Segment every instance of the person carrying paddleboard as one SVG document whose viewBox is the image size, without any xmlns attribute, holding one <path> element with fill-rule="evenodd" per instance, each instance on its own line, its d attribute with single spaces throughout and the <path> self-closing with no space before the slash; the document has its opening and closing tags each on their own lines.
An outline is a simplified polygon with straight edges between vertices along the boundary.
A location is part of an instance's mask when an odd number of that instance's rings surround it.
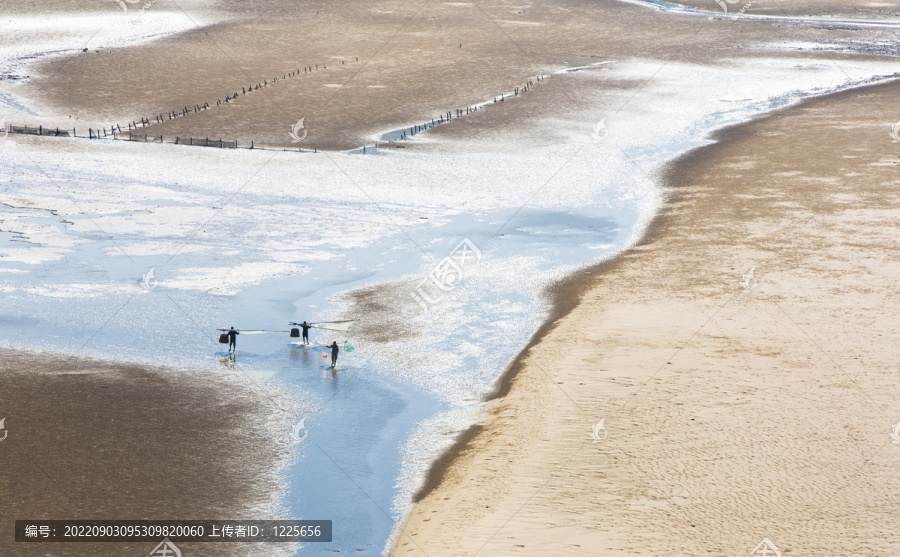
<svg viewBox="0 0 900 557">
<path fill-rule="evenodd" d="M 338 357 L 339 349 L 338 343 L 334 340 L 331 346 L 330 344 L 331 352 L 332 368 L 336 367 L 336 362 Z"/>
<path fill-rule="evenodd" d="M 231 329 L 227 332 L 229 348 L 229 353 L 236 352 L 236 336 L 240 333 L 233 328 L 235 327 L 231 327 Z"/>
</svg>

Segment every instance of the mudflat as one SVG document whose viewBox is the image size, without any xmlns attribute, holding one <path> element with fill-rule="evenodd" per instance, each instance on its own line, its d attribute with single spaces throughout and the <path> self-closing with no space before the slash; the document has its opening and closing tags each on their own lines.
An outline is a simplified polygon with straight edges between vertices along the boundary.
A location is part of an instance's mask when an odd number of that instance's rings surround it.
<svg viewBox="0 0 900 557">
<path fill-rule="evenodd" d="M 276 391 L 236 381 L 215 372 L 177 370 L 52 354 L 0 349 L 0 375 L 4 379 L 0 400 L 7 437 L 0 443 L 0 489 L 4 510 L 0 533 L 0 554 L 20 556 L 69 555 L 113 556 L 150 554 L 156 543 L 27 543 L 14 541 L 14 520 L 34 519 L 99 520 L 137 520 L 280 519 L 278 499 L 283 487 L 280 473 L 290 456 L 288 437 L 293 416 L 280 409 Z M 178 543 L 185 555 L 227 556 L 291 554 L 289 544 Z"/>
</svg>

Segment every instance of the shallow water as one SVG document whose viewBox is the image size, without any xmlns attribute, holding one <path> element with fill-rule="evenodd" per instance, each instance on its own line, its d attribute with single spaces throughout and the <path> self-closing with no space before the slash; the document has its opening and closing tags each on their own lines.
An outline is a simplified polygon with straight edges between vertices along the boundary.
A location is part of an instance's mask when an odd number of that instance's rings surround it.
<svg viewBox="0 0 900 557">
<path fill-rule="evenodd" d="M 620 213 L 523 210 L 512 216 L 507 212 L 453 215 L 440 226 L 413 231 L 416 243 L 448 255 L 464 234 L 478 249 L 483 261 L 501 261 L 531 253 L 530 268 L 518 267 L 465 277 L 457 288 L 467 296 L 430 307 L 430 315 L 398 315 L 398 319 L 417 320 L 429 333 L 413 342 L 395 342 L 390 358 L 381 357 L 386 348 L 357 342 L 352 334 L 312 329 L 310 348 L 296 347 L 287 333 L 289 321 L 325 319 L 335 311 L 329 302 L 339 292 L 418 273 L 423 255 L 413 243 L 403 244 L 395 234 L 341 254 L 335 259 L 310 263 L 306 273 L 268 280 L 226 297 L 199 291 L 169 290 L 164 285 L 169 268 L 156 268 L 154 278 L 161 281 L 150 291 L 135 288 L 114 292 L 72 290 L 73 285 L 131 284 L 154 259 L 120 257 L 110 266 L 111 241 L 79 244 L 73 254 L 28 273 L 4 300 L 0 331 L 7 344 L 73 352 L 78 350 L 111 358 L 221 367 L 263 381 L 275 380 L 303 395 L 310 411 L 303 417 L 306 436 L 298 448 L 298 461 L 289 469 L 290 493 L 286 505 L 293 517 L 334 520 L 335 538 L 329 550 L 380 552 L 402 514 L 396 500 L 403 448 L 418 423 L 459 406 L 473 406 L 528 338 L 544 313 L 539 301 L 519 284 L 520 272 L 540 277 L 624 247 L 637 214 L 634 210 Z M 238 354 L 232 360 L 217 342 L 215 329 L 231 327 L 285 330 L 281 333 L 238 336 Z M 326 344 L 350 339 L 358 348 L 341 353 L 335 374 L 329 369 Z M 493 340 L 490 355 L 477 348 L 496 321 L 521 321 Z M 37 225 L 59 228 L 58 218 L 37 210 L 38 215 L 24 220 Z M 420 352 L 414 363 L 397 365 L 409 353 Z M 215 266 L 215 254 L 205 264 L 192 258 L 191 266 Z M 441 327 L 449 311 L 453 311 L 451 331 Z M 491 311 L 491 320 L 484 320 L 480 307 Z M 442 446 L 448 436 L 446 431 L 434 445 Z M 123 244 L 137 239 L 119 236 Z"/>
</svg>

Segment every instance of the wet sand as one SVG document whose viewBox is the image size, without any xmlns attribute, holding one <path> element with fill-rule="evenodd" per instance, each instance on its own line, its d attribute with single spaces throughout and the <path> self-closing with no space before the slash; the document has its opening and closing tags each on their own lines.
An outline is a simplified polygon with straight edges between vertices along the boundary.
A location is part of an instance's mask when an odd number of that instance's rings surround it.
<svg viewBox="0 0 900 557">
<path fill-rule="evenodd" d="M 377 1 L 364 5 L 342 0 L 324 5 L 270 0 L 263 3 L 237 0 L 204 9 L 184 7 L 199 22 L 213 22 L 170 37 L 130 48 L 92 49 L 36 64 L 34 79 L 12 90 L 49 116 L 43 124 L 79 128 L 120 125 L 146 116 L 155 123 L 139 132 L 172 140 L 174 136 L 234 140 L 239 144 L 310 149 L 348 149 L 375 143 L 375 134 L 427 121 L 514 90 L 536 76 L 603 61 L 628 62 L 647 60 L 730 66 L 736 57 L 846 59 L 846 52 L 760 49 L 760 45 L 781 40 L 856 40 L 873 38 L 894 43 L 893 31 L 839 29 L 749 21 L 710 20 L 705 17 L 668 15 L 657 10 L 612 0 L 568 0 L 522 5 Z M 512 102 L 499 103 L 426 133 L 447 148 L 478 150 L 501 143 L 514 150 L 557 143 L 572 118 L 587 130 L 605 113 L 617 110 L 651 75 L 636 74 L 629 78 L 606 78 L 599 83 L 560 75 L 541 83 Z M 154 116 L 209 102 L 213 108 L 156 125 Z M 148 7 L 149 14 L 184 13 L 163 0 Z M 295 144 L 288 133 L 301 117 L 307 138 Z M 126 16 L 111 2 L 94 7 L 95 12 Z M 245 95 L 242 90 L 266 80 L 268 85 Z M 11 114 L 6 123 L 38 122 Z M 216 101 L 238 92 L 237 100 L 217 106 Z M 327 68 L 304 73 L 302 68 L 318 64 Z M 299 68 L 299 76 L 280 79 Z M 427 145 L 405 147 L 428 150 Z"/>
<path fill-rule="evenodd" d="M 278 407 L 290 408 L 290 399 L 277 400 L 278 392 L 202 370 L 182 371 L 56 355 L 4 349 L 0 351 L 0 375 L 4 380 L 0 396 L 0 418 L 5 417 L 6 439 L 0 443 L 0 492 L 4 519 L 0 525 L 0 554 L 5 556 L 88 555 L 94 557 L 150 554 L 156 543 L 15 543 L 13 521 L 27 519 L 134 520 L 279 519 L 277 499 L 283 488 L 279 472 L 291 456 L 286 434 L 292 425 L 292 415 Z M 177 543 L 185 556 L 291 555 L 289 544 Z"/>
<path fill-rule="evenodd" d="M 748 555 L 765 537 L 790 554 L 896 555 L 900 497 L 895 492 L 897 447 L 889 436 L 900 415 L 896 377 L 900 343 L 896 289 L 900 154 L 889 136 L 900 82 L 815 99 L 716 135 L 719 142 L 682 156 L 668 171 L 668 203 L 641 244 L 616 259 L 556 285 L 557 313 L 508 370 L 477 431 L 456 447 L 455 458 L 445 457 L 412 513 L 393 555 Z"/>
</svg>

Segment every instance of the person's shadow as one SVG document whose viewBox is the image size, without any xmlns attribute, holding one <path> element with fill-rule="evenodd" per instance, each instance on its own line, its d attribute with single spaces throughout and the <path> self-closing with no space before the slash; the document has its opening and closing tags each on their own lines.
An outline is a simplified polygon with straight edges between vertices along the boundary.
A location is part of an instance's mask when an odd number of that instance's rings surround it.
<svg viewBox="0 0 900 557">
<path fill-rule="evenodd" d="M 332 385 L 335 389 L 338 384 L 338 378 L 337 371 L 335 367 L 331 367 L 331 375 Z M 326 366 L 322 372 L 323 379 L 328 379 L 328 371 L 329 367 Z"/>
</svg>

